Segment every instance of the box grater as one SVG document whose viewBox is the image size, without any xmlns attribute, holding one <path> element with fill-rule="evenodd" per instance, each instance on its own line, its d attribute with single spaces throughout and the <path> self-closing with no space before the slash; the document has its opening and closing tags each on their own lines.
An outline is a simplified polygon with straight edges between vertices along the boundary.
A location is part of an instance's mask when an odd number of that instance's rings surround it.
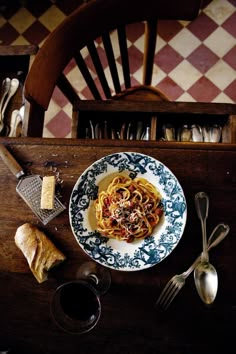
<svg viewBox="0 0 236 354">
<path fill-rule="evenodd" d="M 4 162 L 19 181 L 16 187 L 16 191 L 31 209 L 43 224 L 45 225 L 59 214 L 66 209 L 56 196 L 54 198 L 54 207 L 52 210 L 40 209 L 41 196 L 42 184 L 42 180 L 41 176 L 37 175 L 28 175 L 26 176 L 22 168 L 6 148 L 4 145 L 0 144 L 0 155 Z"/>
</svg>

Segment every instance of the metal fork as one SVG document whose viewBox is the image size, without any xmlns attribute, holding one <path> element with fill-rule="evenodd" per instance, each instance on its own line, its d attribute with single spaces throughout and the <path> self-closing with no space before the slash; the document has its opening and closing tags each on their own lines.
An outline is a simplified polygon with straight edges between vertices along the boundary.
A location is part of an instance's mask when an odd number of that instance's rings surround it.
<svg viewBox="0 0 236 354">
<path fill-rule="evenodd" d="M 167 309 L 176 296 L 183 287 L 185 285 L 185 281 L 201 260 L 201 256 L 199 256 L 187 270 L 181 274 L 178 274 L 172 277 L 166 285 L 159 297 L 156 303 L 156 308 L 163 311 L 167 310 Z M 212 248 L 218 245 L 226 236 L 229 232 L 230 229 L 228 225 L 223 223 L 219 223 L 212 232 L 210 237 L 209 237 L 207 246 L 208 252 Z"/>
</svg>

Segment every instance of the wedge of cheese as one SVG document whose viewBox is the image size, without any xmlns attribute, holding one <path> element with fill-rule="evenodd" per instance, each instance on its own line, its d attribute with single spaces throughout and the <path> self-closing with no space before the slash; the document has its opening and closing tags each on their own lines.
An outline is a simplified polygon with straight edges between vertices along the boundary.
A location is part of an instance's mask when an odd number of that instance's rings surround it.
<svg viewBox="0 0 236 354">
<path fill-rule="evenodd" d="M 44 176 L 43 178 L 41 196 L 41 209 L 53 209 L 54 207 L 55 186 L 55 176 Z"/>
</svg>

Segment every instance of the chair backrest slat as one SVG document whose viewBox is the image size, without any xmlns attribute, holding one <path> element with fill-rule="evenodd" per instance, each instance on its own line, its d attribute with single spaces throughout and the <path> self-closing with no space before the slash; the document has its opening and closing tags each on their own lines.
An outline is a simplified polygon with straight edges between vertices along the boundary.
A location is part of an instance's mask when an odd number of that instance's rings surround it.
<svg viewBox="0 0 236 354">
<path fill-rule="evenodd" d="M 157 33 L 157 19 L 153 19 L 155 20 L 145 22 L 145 40 L 144 47 L 143 68 L 143 84 L 146 85 L 151 85 L 153 69 L 154 58 L 155 54 L 156 43 Z"/>
<path fill-rule="evenodd" d="M 106 33 L 102 35 L 102 38 L 108 62 L 111 75 L 114 87 L 116 93 L 120 93 L 121 91 L 121 87 L 118 74 L 115 58 L 109 33 Z"/>
<path fill-rule="evenodd" d="M 84 60 L 80 52 L 77 52 L 74 56 L 74 58 L 79 69 L 91 92 L 95 100 L 96 99 L 101 99 L 101 96 L 96 86 L 92 77 Z"/>
<path fill-rule="evenodd" d="M 90 55 L 94 65 L 96 72 L 100 82 L 106 98 L 111 98 L 111 91 L 108 84 L 106 77 L 104 73 L 104 69 L 102 65 L 101 61 L 99 57 L 97 49 L 93 41 L 92 43 L 87 46 Z"/>
<path fill-rule="evenodd" d="M 125 88 L 129 88 L 131 87 L 130 72 L 129 60 L 127 43 L 125 27 L 122 26 L 117 29 L 119 46 L 120 50 L 122 65 L 123 74 L 124 78 Z"/>
<path fill-rule="evenodd" d="M 59 78 L 57 84 L 58 87 L 70 102 L 75 102 L 80 99 L 78 96 L 76 91 L 69 81 L 66 76 L 62 73 Z"/>
</svg>

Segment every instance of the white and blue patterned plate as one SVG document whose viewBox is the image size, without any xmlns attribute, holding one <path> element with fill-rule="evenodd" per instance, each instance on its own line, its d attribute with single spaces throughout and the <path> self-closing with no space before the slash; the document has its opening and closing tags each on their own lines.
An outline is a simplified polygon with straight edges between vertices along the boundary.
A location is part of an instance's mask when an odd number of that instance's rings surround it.
<svg viewBox="0 0 236 354">
<path fill-rule="evenodd" d="M 174 174 L 162 163 L 151 157 L 140 153 L 130 152 L 121 152 L 112 154 L 104 157 L 97 161 L 87 168 L 79 178 L 73 189 L 70 200 L 69 211 L 70 222 L 73 233 L 77 241 L 86 254 L 94 260 L 102 265 L 116 270 L 127 271 L 133 271 L 142 270 L 155 265 L 163 260 L 174 250 L 181 238 L 185 227 L 187 215 L 187 209 L 186 200 L 182 188 Z M 96 223 L 94 202 L 101 190 L 106 190 L 108 185 L 118 174 L 132 177 L 133 178 L 142 176 L 154 185 L 158 189 L 162 196 L 162 204 L 164 209 L 164 213 L 159 224 L 155 227 L 152 235 L 147 238 L 130 243 L 113 239 L 102 237 L 96 230 Z"/>
</svg>

